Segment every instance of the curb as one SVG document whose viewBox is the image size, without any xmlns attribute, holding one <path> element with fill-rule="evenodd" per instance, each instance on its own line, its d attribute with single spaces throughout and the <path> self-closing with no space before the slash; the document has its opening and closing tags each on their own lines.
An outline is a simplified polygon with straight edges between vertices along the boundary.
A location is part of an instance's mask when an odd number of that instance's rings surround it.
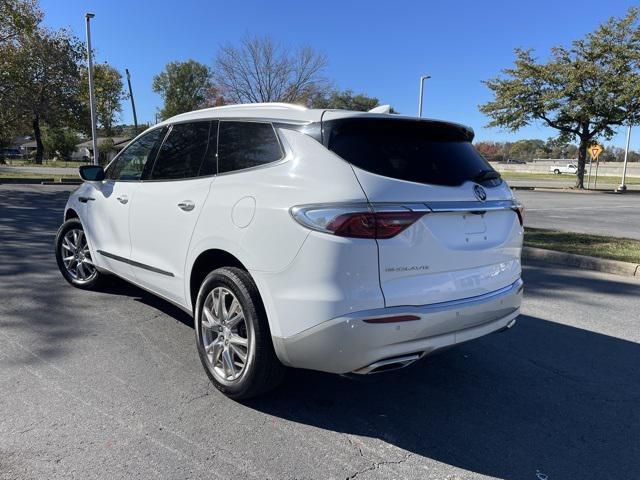
<svg viewBox="0 0 640 480">
<path fill-rule="evenodd" d="M 41 185 L 81 185 L 83 182 L 81 180 L 75 181 L 77 180 L 70 180 L 64 181 L 64 180 L 59 182 L 51 181 L 52 182 L 47 181 L 43 181 Z"/>
<path fill-rule="evenodd" d="M 531 247 L 523 247 L 522 254 L 522 259 L 537 260 L 560 265 L 572 266 L 584 269 L 625 276 L 636 277 L 640 278 L 640 266 L 639 264 L 599 258 L 562 252 Z"/>
<path fill-rule="evenodd" d="M 23 185 L 79 185 L 83 183 L 82 180 L 68 179 L 56 182 L 54 178 L 30 178 L 26 177 L 22 178 L 14 178 L 8 177 L 6 178 L 0 178 L 0 184 Z"/>
<path fill-rule="evenodd" d="M 43 177 L 31 177 L 33 178 L 25 177 L 7 177 L 5 178 L 0 178 L 0 184 L 41 184 L 44 182 L 54 182 L 54 177 L 41 178 Z"/>
</svg>

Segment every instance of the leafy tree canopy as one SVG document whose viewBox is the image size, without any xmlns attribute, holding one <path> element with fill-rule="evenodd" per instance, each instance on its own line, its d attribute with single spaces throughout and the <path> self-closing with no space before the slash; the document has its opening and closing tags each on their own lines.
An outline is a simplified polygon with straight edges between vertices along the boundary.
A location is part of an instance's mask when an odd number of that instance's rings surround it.
<svg viewBox="0 0 640 480">
<path fill-rule="evenodd" d="M 35 161 L 41 164 L 44 151 L 41 132 L 42 123 L 46 123 L 54 128 L 64 125 L 72 127 L 76 127 L 82 115 L 82 104 L 78 97 L 80 80 L 79 65 L 83 58 L 83 47 L 78 39 L 65 30 L 53 31 L 39 27 L 34 32 L 21 39 L 20 45 L 6 45 L 2 50 L 2 61 L 5 68 L 0 92 L 7 90 L 11 95 L 2 95 L 3 109 L 11 125 L 16 128 L 28 125 L 32 128 L 37 147 Z"/>
<path fill-rule="evenodd" d="M 73 153 L 79 141 L 79 137 L 75 132 L 68 128 L 53 128 L 45 127 L 43 130 L 43 142 L 46 154 L 50 158 L 57 157 L 64 160 L 70 160 Z"/>
<path fill-rule="evenodd" d="M 364 94 L 355 94 L 350 90 L 339 91 L 337 90 L 332 90 L 328 92 L 321 92 L 313 96 L 310 103 L 312 108 L 333 109 L 342 109 L 358 111 L 367 111 L 379 105 L 379 100 L 374 97 L 370 97 Z"/>
<path fill-rule="evenodd" d="M 163 98 L 164 106 L 159 112 L 162 120 L 175 115 L 189 111 L 222 104 L 222 99 L 213 84 L 211 71 L 208 66 L 193 60 L 182 62 L 171 62 L 166 65 L 164 71 L 154 77 L 153 82 L 153 90 Z"/>
<path fill-rule="evenodd" d="M 105 62 L 94 65 L 93 79 L 94 81 L 94 94 L 97 122 L 99 127 L 103 130 L 103 134 L 107 136 L 112 136 L 114 124 L 118 121 L 119 115 L 122 111 L 122 102 L 129 97 L 125 92 L 123 86 L 122 76 L 118 70 Z M 90 122 L 88 76 L 87 69 L 81 69 L 80 96 L 87 109 L 84 116 L 86 125 L 90 130 Z"/>
<path fill-rule="evenodd" d="M 39 8 L 37 0 L 0 0 L 0 45 L 8 43 L 19 43 L 24 36 L 32 33 L 40 22 L 42 18 L 42 13 Z"/>
<path fill-rule="evenodd" d="M 516 59 L 514 67 L 505 69 L 502 76 L 484 82 L 494 94 L 494 100 L 480 106 L 480 110 L 492 119 L 487 126 L 499 126 L 515 131 L 534 122 L 539 121 L 557 130 L 562 140 L 575 139 L 579 140 L 578 171 L 576 187 L 584 188 L 584 173 L 588 146 L 598 138 L 611 139 L 617 126 L 640 123 L 640 28 L 638 24 L 639 8 L 631 8 L 624 18 L 611 18 L 583 39 L 574 41 L 570 47 L 557 47 L 552 49 L 550 58 L 545 62 L 539 62 L 530 50 L 516 49 Z"/>
</svg>

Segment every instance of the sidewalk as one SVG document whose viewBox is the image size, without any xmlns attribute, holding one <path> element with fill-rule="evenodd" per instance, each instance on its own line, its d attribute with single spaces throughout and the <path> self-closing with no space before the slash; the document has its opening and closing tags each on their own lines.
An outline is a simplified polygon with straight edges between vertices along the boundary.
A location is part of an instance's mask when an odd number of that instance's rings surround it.
<svg viewBox="0 0 640 480">
<path fill-rule="evenodd" d="M 78 168 L 52 167 L 40 167 L 16 166 L 16 167 L 5 165 L 0 165 L 0 173 L 4 173 L 8 174 L 15 173 L 26 173 L 48 175 L 76 175 L 78 172 Z"/>
<path fill-rule="evenodd" d="M 575 183 L 575 177 L 567 180 L 562 179 L 556 180 L 540 179 L 512 180 L 506 179 L 506 181 L 511 187 L 522 188 L 534 188 L 565 189 L 569 189 L 573 187 Z M 597 191 L 614 191 L 619 186 L 619 182 L 615 184 L 598 182 L 597 187 Z M 640 191 L 640 185 L 635 184 L 633 185 L 627 185 L 628 191 Z M 595 185 L 592 179 L 591 186 L 591 190 L 595 190 Z"/>
</svg>

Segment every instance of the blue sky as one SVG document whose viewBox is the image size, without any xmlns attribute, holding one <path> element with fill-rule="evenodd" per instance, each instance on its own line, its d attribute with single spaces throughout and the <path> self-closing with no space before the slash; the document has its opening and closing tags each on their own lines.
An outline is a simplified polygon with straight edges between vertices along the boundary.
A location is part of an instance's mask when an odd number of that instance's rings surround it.
<svg viewBox="0 0 640 480">
<path fill-rule="evenodd" d="M 433 77 L 425 83 L 424 116 L 455 121 L 473 126 L 478 140 L 514 140 L 522 138 L 549 138 L 554 132 L 539 125 L 530 126 L 515 133 L 485 128 L 487 120 L 476 107 L 491 98 L 489 90 L 480 82 L 512 64 L 515 47 L 534 48 L 542 59 L 553 45 L 566 44 L 592 30 L 609 16 L 622 16 L 634 2 L 629 0 L 481 1 L 423 1 L 325 0 L 320 2 L 235 0 L 227 1 L 183 0 L 179 1 L 65 0 L 41 0 L 46 25 L 56 28 L 69 27 L 84 40 L 84 12 L 91 11 L 97 15 L 92 24 L 92 38 L 98 61 L 107 61 L 123 72 L 127 67 L 131 73 L 139 121 L 152 121 L 162 99 L 151 91 L 152 79 L 168 61 L 193 59 L 212 65 L 220 43 L 237 43 L 244 34 L 268 34 L 286 45 L 294 46 L 306 43 L 325 53 L 330 61 L 326 74 L 341 88 L 371 94 L 403 113 L 416 115 L 419 75 L 427 74 Z M 640 128 L 635 128 L 631 148 L 640 149 Z M 127 102 L 121 120 L 132 124 L 131 109 Z M 625 133 L 621 131 L 611 143 L 623 148 Z"/>
</svg>

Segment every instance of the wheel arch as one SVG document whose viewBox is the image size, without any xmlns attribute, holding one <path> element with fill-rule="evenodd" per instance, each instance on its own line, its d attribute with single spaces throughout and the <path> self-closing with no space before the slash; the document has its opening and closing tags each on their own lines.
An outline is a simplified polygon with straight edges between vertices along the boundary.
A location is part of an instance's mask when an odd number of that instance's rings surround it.
<svg viewBox="0 0 640 480">
<path fill-rule="evenodd" d="M 75 218 L 79 219 L 79 216 L 77 212 L 72 208 L 68 208 L 65 213 L 64 217 L 64 221 L 71 220 L 69 219 Z"/>
<path fill-rule="evenodd" d="M 216 248 L 206 250 L 200 253 L 194 261 L 189 274 L 189 287 L 188 292 L 192 310 L 195 314 L 195 305 L 196 299 L 200 286 L 207 275 L 212 271 L 218 268 L 225 267 L 236 267 L 248 272 L 246 266 L 234 255 L 225 250 Z"/>
</svg>

